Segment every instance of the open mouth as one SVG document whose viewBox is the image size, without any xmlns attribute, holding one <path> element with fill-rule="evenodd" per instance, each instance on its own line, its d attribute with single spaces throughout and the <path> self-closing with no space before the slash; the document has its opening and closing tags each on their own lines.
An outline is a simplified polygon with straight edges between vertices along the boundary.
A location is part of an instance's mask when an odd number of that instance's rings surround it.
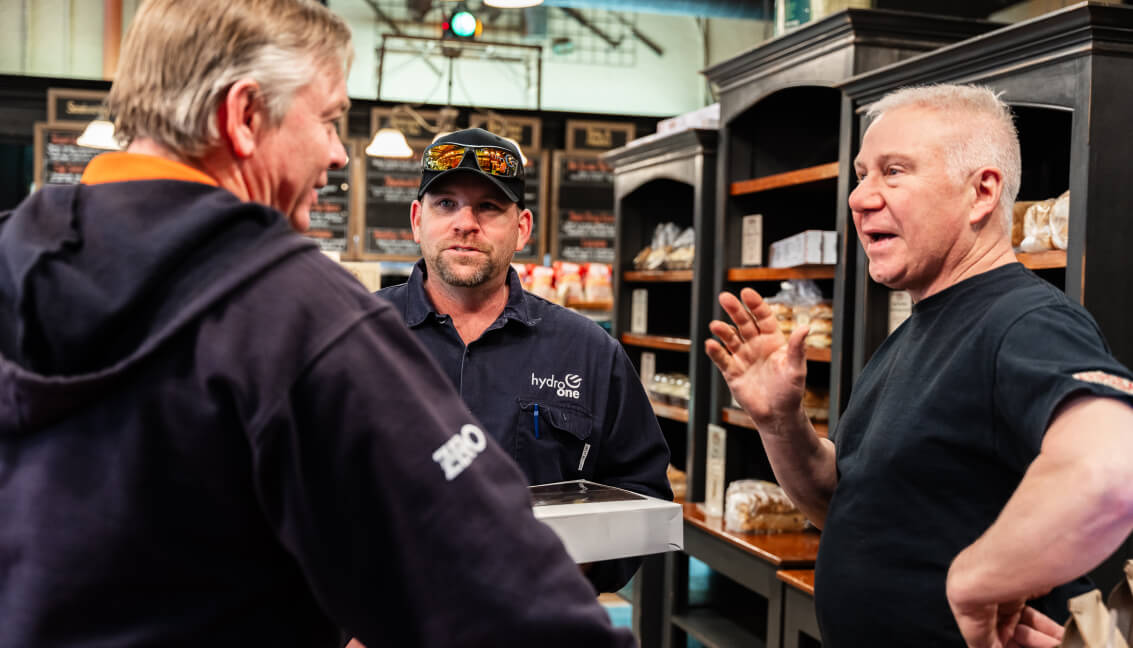
<svg viewBox="0 0 1133 648">
<path fill-rule="evenodd" d="M 895 238 L 895 234 L 885 233 L 872 233 L 866 235 L 870 243 L 876 243 Z"/>
</svg>

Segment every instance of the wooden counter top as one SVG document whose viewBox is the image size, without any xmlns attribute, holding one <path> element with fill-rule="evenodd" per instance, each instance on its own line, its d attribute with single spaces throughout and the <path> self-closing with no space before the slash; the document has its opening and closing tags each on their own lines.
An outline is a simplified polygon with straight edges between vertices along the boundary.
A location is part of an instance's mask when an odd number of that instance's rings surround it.
<svg viewBox="0 0 1133 648">
<path fill-rule="evenodd" d="M 682 503 L 685 522 L 692 525 L 726 541 L 730 544 L 777 567 L 789 568 L 796 567 L 800 568 L 813 567 L 817 556 L 820 534 L 816 531 L 771 534 L 739 533 L 725 531 L 723 518 L 709 517 L 705 516 L 696 503 Z"/>
<path fill-rule="evenodd" d="M 788 585 L 805 593 L 813 597 L 814 593 L 814 583 L 815 573 L 813 569 L 781 570 L 776 573 L 776 577 Z"/>
</svg>

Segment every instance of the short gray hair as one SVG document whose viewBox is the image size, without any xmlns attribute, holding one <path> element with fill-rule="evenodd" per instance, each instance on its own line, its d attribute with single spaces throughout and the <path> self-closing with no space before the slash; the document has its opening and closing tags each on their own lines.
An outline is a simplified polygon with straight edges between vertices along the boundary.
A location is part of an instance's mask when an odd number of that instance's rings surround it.
<svg viewBox="0 0 1133 648">
<path fill-rule="evenodd" d="M 198 160 L 221 141 L 215 112 L 230 87 L 242 78 L 256 81 L 259 87 L 257 98 L 270 125 L 279 126 L 297 92 L 313 80 L 316 73 L 340 66 L 345 76 L 353 56 L 349 28 L 339 16 L 312 0 L 146 0 L 134 17 L 123 44 L 119 67 L 107 102 L 111 114 L 115 116 L 117 136 L 125 145 L 137 138 L 149 138 L 187 160 Z"/>
<path fill-rule="evenodd" d="M 961 181 L 970 173 L 981 167 L 990 166 L 998 168 L 1003 174 L 1003 189 L 998 206 L 1010 232 L 1013 206 L 1021 184 L 1021 157 L 1020 146 L 1010 107 L 1000 99 L 999 94 L 984 86 L 951 84 L 936 84 L 903 88 L 889 93 L 869 107 L 867 115 L 874 120 L 889 111 L 906 107 L 915 107 L 945 112 L 965 112 L 980 121 L 980 128 L 967 131 L 963 137 L 949 143 L 946 150 L 948 170 L 955 181 Z"/>
</svg>

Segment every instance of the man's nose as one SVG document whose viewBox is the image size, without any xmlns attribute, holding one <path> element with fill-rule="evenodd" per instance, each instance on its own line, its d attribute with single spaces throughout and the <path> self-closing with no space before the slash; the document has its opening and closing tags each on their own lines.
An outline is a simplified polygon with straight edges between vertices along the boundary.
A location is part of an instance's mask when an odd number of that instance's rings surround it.
<svg viewBox="0 0 1133 648">
<path fill-rule="evenodd" d="M 880 193 L 874 185 L 869 175 L 859 182 L 851 192 L 848 202 L 852 211 L 859 213 L 879 209 L 883 203 Z"/>
<path fill-rule="evenodd" d="M 336 132 L 332 135 L 331 150 L 330 169 L 341 169 L 345 167 L 349 160 L 344 145 Z"/>
</svg>

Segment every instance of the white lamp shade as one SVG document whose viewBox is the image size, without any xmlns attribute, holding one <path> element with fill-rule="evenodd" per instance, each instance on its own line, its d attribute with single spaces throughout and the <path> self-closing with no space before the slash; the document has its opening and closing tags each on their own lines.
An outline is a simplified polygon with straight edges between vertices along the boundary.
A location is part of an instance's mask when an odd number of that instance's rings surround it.
<svg viewBox="0 0 1133 648">
<path fill-rule="evenodd" d="M 483 4 L 489 6 L 499 8 L 526 8 L 536 6 L 542 4 L 544 0 L 483 0 Z"/>
<path fill-rule="evenodd" d="M 76 141 L 77 145 L 85 147 L 108 150 L 120 150 L 120 147 L 114 138 L 115 129 L 113 123 L 105 120 L 94 120 L 88 124 L 84 131 Z"/>
<path fill-rule="evenodd" d="M 398 129 L 387 127 L 378 130 L 365 150 L 366 155 L 373 157 L 396 158 L 409 158 L 413 156 L 413 151 L 410 147 L 403 133 Z"/>
</svg>

